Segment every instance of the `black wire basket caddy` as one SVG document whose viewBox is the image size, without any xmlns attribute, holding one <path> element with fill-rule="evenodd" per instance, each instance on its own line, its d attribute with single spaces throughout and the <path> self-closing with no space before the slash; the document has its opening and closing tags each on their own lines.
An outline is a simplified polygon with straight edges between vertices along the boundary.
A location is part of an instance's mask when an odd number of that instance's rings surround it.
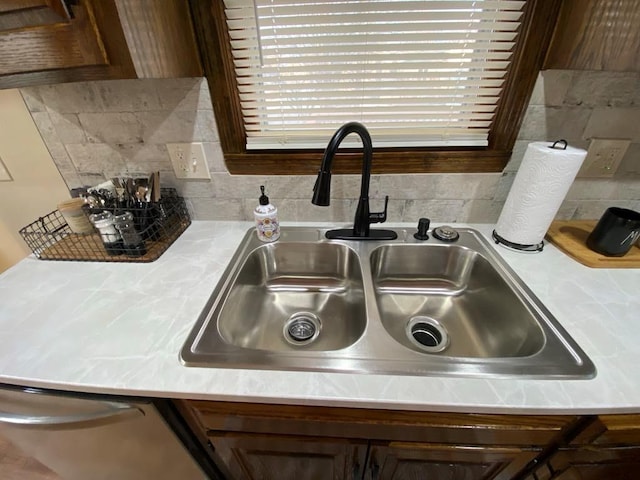
<svg viewBox="0 0 640 480">
<path fill-rule="evenodd" d="M 192 223 L 184 199 L 172 188 L 161 188 L 161 199 L 157 202 L 142 202 L 123 208 L 85 208 L 86 214 L 97 213 L 105 210 L 117 215 L 125 210 L 133 214 L 136 229 L 143 241 L 144 248 L 133 255 L 124 245 L 118 250 L 106 248 L 98 231 L 86 234 L 73 233 L 60 211 L 56 210 L 38 219 L 20 230 L 20 234 L 36 257 L 43 260 L 78 261 L 143 263 L 156 261 L 186 229 Z"/>
</svg>

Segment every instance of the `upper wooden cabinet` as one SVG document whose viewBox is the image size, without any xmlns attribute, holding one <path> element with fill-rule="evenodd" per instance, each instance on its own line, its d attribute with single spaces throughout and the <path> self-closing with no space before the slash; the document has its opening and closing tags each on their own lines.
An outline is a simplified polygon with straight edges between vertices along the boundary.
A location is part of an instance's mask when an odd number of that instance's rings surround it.
<svg viewBox="0 0 640 480">
<path fill-rule="evenodd" d="M 544 66 L 545 69 L 563 69 L 632 72 L 640 72 L 640 0 L 564 0 Z"/>
<path fill-rule="evenodd" d="M 77 81 L 125 78 L 160 78 L 202 76 L 202 72 L 187 0 L 77 0 L 73 1 L 55 0 L 5 0 L 0 5 L 0 88 L 12 88 L 33 85 Z"/>
<path fill-rule="evenodd" d="M 3 0 L 0 4 L 0 31 L 8 30 L 37 25 L 53 24 L 65 21 L 71 17 L 67 6 L 65 2 L 61 0 Z"/>
</svg>

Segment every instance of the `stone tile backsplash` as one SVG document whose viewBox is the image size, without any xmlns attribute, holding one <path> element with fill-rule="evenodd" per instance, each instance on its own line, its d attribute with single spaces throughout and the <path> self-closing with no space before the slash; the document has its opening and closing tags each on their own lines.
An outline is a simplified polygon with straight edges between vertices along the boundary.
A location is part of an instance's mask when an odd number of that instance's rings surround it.
<svg viewBox="0 0 640 480">
<path fill-rule="evenodd" d="M 207 84 L 204 78 L 123 80 L 64 84 L 20 89 L 24 99 L 57 166 L 69 188 L 94 184 L 117 175 L 138 175 L 160 170 L 163 185 L 175 187 L 186 199 L 194 219 L 250 220 L 259 194 L 258 185 L 265 184 L 272 202 L 278 206 L 282 220 L 351 222 L 354 214 L 360 179 L 359 175 L 333 176 L 331 207 L 315 207 L 310 202 L 314 176 L 232 176 L 225 168 Z M 412 222 L 425 215 L 435 222 L 493 223 L 497 220 L 527 146 L 528 142 L 564 138 L 573 146 L 587 148 L 591 138 L 629 138 L 633 141 L 615 179 L 577 179 L 558 214 L 558 218 L 597 218 L 607 206 L 615 205 L 640 209 L 640 74 L 603 72 L 546 71 L 540 74 L 510 162 L 502 173 L 474 174 L 373 175 L 371 181 L 371 207 L 374 212 L 382 209 L 384 195 L 390 195 L 388 220 Z M 178 180 L 173 173 L 166 147 L 171 142 L 204 142 L 211 180 L 193 181 Z"/>
</svg>

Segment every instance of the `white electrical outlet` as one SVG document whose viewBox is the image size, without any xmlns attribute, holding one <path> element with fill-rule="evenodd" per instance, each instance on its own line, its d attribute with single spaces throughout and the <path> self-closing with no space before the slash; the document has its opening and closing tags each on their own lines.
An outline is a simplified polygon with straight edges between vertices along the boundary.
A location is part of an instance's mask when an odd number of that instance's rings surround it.
<svg viewBox="0 0 640 480">
<path fill-rule="evenodd" d="M 194 143 L 168 143 L 167 147 L 174 171 L 177 178 L 188 179 L 211 179 L 205 156 L 203 144 L 199 142 Z"/>
<path fill-rule="evenodd" d="M 580 177 L 612 177 L 615 173 L 631 142 L 630 140 L 610 139 L 601 139 L 593 138 L 589 147 L 587 156 L 578 175 Z"/>
<path fill-rule="evenodd" d="M 1 158 L 0 159 L 0 181 L 11 181 L 13 180 L 9 172 L 3 162 Z"/>
</svg>

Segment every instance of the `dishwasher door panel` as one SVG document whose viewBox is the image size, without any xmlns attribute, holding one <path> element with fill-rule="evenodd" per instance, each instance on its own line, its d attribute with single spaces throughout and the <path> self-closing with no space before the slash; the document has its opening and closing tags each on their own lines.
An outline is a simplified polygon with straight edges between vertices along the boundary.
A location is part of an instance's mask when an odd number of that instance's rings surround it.
<svg viewBox="0 0 640 480">
<path fill-rule="evenodd" d="M 143 402 L 134 403 L 93 400 L 57 395 L 0 389 L 0 434 L 31 456 L 57 473 L 66 480 L 162 480 L 166 479 L 199 480 L 207 478 L 152 404 Z"/>
</svg>

